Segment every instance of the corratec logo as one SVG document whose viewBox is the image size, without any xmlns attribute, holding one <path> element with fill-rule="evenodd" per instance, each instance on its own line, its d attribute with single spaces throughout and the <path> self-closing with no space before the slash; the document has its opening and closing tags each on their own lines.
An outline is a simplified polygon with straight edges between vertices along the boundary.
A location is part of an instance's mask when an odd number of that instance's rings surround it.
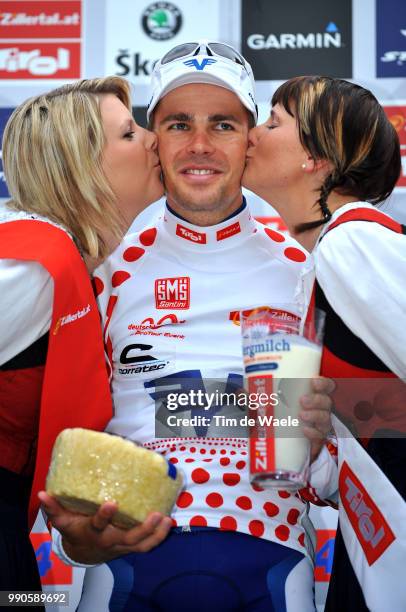
<svg viewBox="0 0 406 612">
<path fill-rule="evenodd" d="M 142 26 L 145 33 L 152 39 L 162 41 L 173 38 L 179 31 L 182 25 L 182 15 L 179 9 L 173 4 L 169 2 L 155 2 L 147 7 L 142 14 Z"/>
<path fill-rule="evenodd" d="M 129 377 L 128 376 L 159 371 L 166 367 L 170 362 L 167 360 L 160 360 L 148 352 L 154 347 L 150 344 L 143 344 L 130 344 L 124 347 L 120 355 L 120 361 L 119 374 Z"/>
</svg>

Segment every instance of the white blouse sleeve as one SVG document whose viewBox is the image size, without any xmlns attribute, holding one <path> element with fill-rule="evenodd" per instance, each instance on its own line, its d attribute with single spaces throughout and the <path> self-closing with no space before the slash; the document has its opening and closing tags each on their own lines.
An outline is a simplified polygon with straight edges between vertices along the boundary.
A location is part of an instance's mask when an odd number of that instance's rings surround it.
<svg viewBox="0 0 406 612">
<path fill-rule="evenodd" d="M 329 500 L 336 501 L 338 489 L 338 469 L 337 462 L 328 450 L 326 446 L 323 446 L 317 458 L 310 466 L 310 475 L 309 480 L 311 487 L 315 489 L 318 497 L 323 500 Z"/>
<path fill-rule="evenodd" d="M 351 331 L 357 336 L 385 363 L 388 368 L 401 378 L 406 378 L 406 236 L 395 232 L 375 223 L 363 221 L 356 221 L 346 223 L 334 229 L 323 238 L 314 253 L 317 279 L 330 305 Z"/>
<path fill-rule="evenodd" d="M 8 259 L 0 259 L 0 365 L 11 359 L 29 346 L 49 330 L 51 321 L 53 298 L 53 280 L 45 269 L 36 262 L 27 262 Z"/>
</svg>

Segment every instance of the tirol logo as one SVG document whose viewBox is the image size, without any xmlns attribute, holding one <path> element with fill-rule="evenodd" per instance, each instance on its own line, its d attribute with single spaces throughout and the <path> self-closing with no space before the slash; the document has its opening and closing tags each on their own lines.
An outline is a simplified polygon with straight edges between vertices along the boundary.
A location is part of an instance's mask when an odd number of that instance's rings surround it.
<svg viewBox="0 0 406 612">
<path fill-rule="evenodd" d="M 80 43 L 70 43 L 55 44 L 38 42 L 40 43 L 36 43 L 0 44 L 0 78 L 5 79 L 76 78 L 80 76 Z"/>
<path fill-rule="evenodd" d="M 304 12 L 302 0 L 292 0 L 288 3 L 281 4 L 275 0 L 256 0 L 254 8 L 250 0 L 242 0 L 242 53 L 251 64 L 257 80 L 284 80 L 298 74 L 328 74 L 335 77 L 352 77 L 352 0 L 314 0 L 306 6 Z"/>
<path fill-rule="evenodd" d="M 176 235 L 192 242 L 200 244 L 206 244 L 206 234 L 204 233 L 198 232 L 189 228 L 185 227 L 180 224 L 177 224 Z"/>
<path fill-rule="evenodd" d="M 377 77 L 406 77 L 406 3 L 398 0 L 377 0 L 376 5 L 376 49 Z"/>
<path fill-rule="evenodd" d="M 190 277 L 176 277 L 174 278 L 169 278 L 157 279 L 155 282 L 155 293 L 156 309 L 166 309 L 170 308 L 177 309 L 188 309 L 190 306 Z"/>
<path fill-rule="evenodd" d="M 182 25 L 182 15 L 179 9 L 173 4 L 169 2 L 155 2 L 147 7 L 142 14 L 142 26 L 145 33 L 151 38 L 155 40 L 167 40 L 173 38 L 179 31 Z"/>
<path fill-rule="evenodd" d="M 196 70 L 200 71 L 204 70 L 205 66 L 211 65 L 217 62 L 217 60 L 208 58 L 204 58 L 200 63 L 197 59 L 191 59 L 183 62 L 186 66 L 190 67 L 194 67 Z"/>
<path fill-rule="evenodd" d="M 396 538 L 393 533 L 381 512 L 359 480 L 352 471 L 347 463 L 344 461 L 341 468 L 339 478 L 339 488 L 341 501 L 358 540 L 364 552 L 366 558 L 369 565 L 372 566 Z"/>
</svg>

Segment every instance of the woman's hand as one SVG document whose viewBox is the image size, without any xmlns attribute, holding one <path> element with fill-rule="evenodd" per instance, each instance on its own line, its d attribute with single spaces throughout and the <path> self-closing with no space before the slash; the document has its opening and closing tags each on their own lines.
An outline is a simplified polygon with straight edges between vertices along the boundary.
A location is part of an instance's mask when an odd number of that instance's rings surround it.
<svg viewBox="0 0 406 612">
<path fill-rule="evenodd" d="M 162 542 L 167 536 L 172 525 L 171 518 L 156 512 L 150 513 L 143 523 L 127 530 L 116 527 L 111 522 L 114 515 L 118 509 L 118 505 L 113 502 L 104 502 L 93 516 L 87 516 L 69 511 L 60 505 L 55 498 L 48 495 L 45 491 L 41 491 L 38 495 L 52 525 L 61 533 L 64 551 L 74 561 L 86 564 L 98 564 L 126 554 L 137 552 L 147 552 Z"/>
<path fill-rule="evenodd" d="M 311 454 L 310 461 L 313 462 L 317 457 L 325 443 L 328 435 L 332 430 L 331 412 L 333 404 L 330 394 L 335 390 L 335 384 L 333 380 L 325 377 L 317 377 L 312 379 L 312 393 L 300 398 L 301 409 L 299 416 L 302 422 L 302 429 L 305 435 L 311 442 Z"/>
</svg>

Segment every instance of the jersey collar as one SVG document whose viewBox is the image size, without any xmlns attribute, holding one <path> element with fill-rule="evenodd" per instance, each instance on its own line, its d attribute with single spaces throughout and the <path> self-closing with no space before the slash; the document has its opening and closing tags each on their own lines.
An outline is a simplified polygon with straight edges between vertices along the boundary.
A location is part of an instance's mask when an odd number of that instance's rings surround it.
<svg viewBox="0 0 406 612">
<path fill-rule="evenodd" d="M 172 237 L 178 241 L 180 247 L 192 248 L 198 250 L 223 248 L 226 246 L 230 246 L 242 241 L 248 235 L 250 235 L 256 231 L 256 227 L 255 222 L 247 205 L 244 205 L 237 213 L 218 224 L 211 226 L 203 227 L 192 224 L 176 215 L 166 205 L 164 216 L 164 226 L 166 230 Z"/>
</svg>

